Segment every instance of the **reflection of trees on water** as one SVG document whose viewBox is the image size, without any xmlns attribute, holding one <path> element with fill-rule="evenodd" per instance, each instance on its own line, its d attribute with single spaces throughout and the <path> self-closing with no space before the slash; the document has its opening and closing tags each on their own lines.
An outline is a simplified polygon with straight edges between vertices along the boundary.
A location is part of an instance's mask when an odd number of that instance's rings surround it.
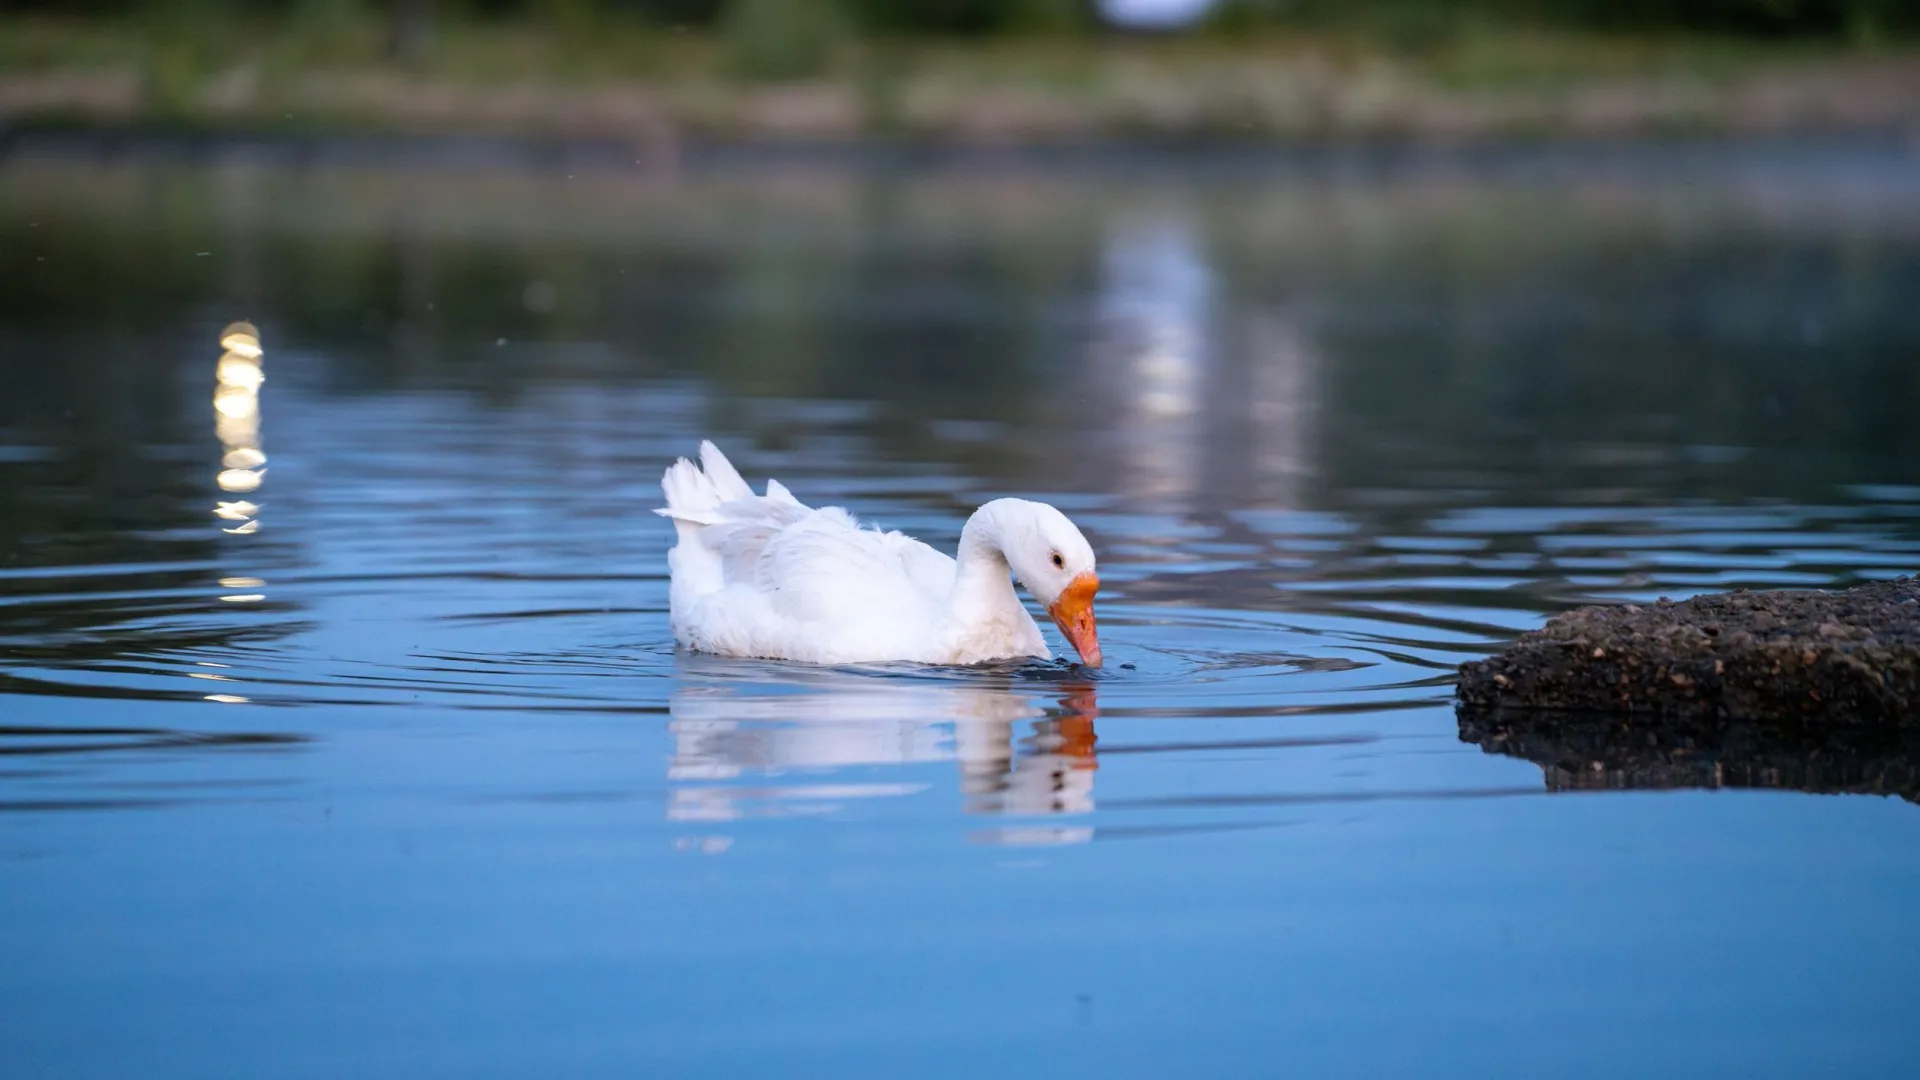
<svg viewBox="0 0 1920 1080">
<path fill-rule="evenodd" d="M 1533 762 L 1541 767 L 1548 791 L 1708 788 L 1756 788 L 1889 795 L 1920 803 L 1920 731 L 1877 725 L 1814 724 L 1596 714 L 1462 710 L 1458 718 L 1461 741 L 1478 744 L 1483 750 Z"/>
<path fill-rule="evenodd" d="M 157 422 L 197 440 L 197 418 L 166 414 L 168 366 L 185 386 L 186 339 L 245 309 L 280 340 L 328 358 L 314 385 L 329 393 L 460 387 L 488 408 L 561 380 L 653 390 L 666 378 L 698 386 L 710 421 L 785 447 L 825 431 L 849 458 L 956 464 L 967 478 L 1008 490 L 1105 490 L 1183 514 L 1218 540 L 1257 542 L 1226 510 L 1333 510 L 1359 524 L 1358 536 L 1418 535 L 1452 505 L 1650 505 L 1697 497 L 1830 499 L 1835 481 L 1913 482 L 1920 347 L 1920 244 L 1910 207 L 1825 198 L 1821 184 L 1700 200 L 1686 184 L 1546 185 L 1371 177 L 1331 184 L 1309 173 L 1269 182 L 1087 184 L 1045 174 L 734 173 L 661 186 L 606 173 L 366 173 L 327 169 L 18 166 L 0 185 L 0 317 L 19 334 L 8 355 L 47 353 L 76 325 L 101 328 L 94 357 L 5 368 L 0 410 L 17 403 L 30 437 L 124 478 L 168 469 L 137 463 Z M 62 402 L 115 397 L 140 418 L 59 428 Z M 795 411 L 738 409 L 753 399 L 864 402 L 828 421 L 795 420 Z M 125 509 L 191 480 L 179 469 L 94 503 Z"/>
<path fill-rule="evenodd" d="M 1207 489 L 1216 501 L 1295 504 L 1357 489 L 1494 486 L 1524 501 L 1627 488 L 1655 498 L 1719 483 L 1729 496 L 1810 492 L 1881 465 L 1920 460 L 1911 413 L 1920 327 L 1905 300 L 1920 288 L 1912 212 L 1822 188 L 1739 187 L 1709 202 L 1652 172 L 1644 182 L 1549 185 L 1371 177 L 1329 185 L 1308 172 L 1278 183 L 1084 184 L 1045 175 L 732 174 L 661 186 L 603 174 L 416 174 L 376 177 L 290 169 L 132 169 L 48 172 L 14 218 L 58 225 L 65 274 L 7 274 L 22 284 L 0 309 L 34 319 L 55 311 L 151 332 L 216 297 L 258 308 L 291 343 L 327 342 L 348 385 L 421 380 L 511 389 L 541 374 L 535 354 L 500 355 L 492 344 L 606 342 L 617 361 L 595 372 L 601 380 L 696 375 L 731 396 L 849 397 L 885 403 L 865 428 L 895 457 L 975 456 L 989 474 L 1072 471 L 1111 487 Z M 1062 421 L 1095 436 L 1119 426 L 1097 462 L 1066 468 Z M 928 420 L 994 420 L 1005 436 L 956 446 L 929 432 Z M 1719 449 L 1778 451 L 1767 470 L 1728 464 Z"/>
<path fill-rule="evenodd" d="M 1615 584 L 1593 573 L 1594 562 L 1621 567 L 1617 588 L 1647 589 L 1659 552 L 1646 546 L 1648 531 L 1750 533 L 1735 564 L 1796 574 L 1848 574 L 1861 540 L 1838 542 L 1830 560 L 1793 548 L 1792 533 L 1857 533 L 1864 521 L 1842 515 L 1655 522 L 1632 506 L 1665 507 L 1706 496 L 1733 502 L 1803 491 L 1813 503 L 1844 501 L 1834 481 L 1910 473 L 1920 426 L 1895 422 L 1920 402 L 1920 369 L 1896 359 L 1920 349 L 1920 323 L 1892 302 L 1903 280 L 1920 287 L 1920 244 L 1864 259 L 1825 234 L 1766 236 L 1727 226 L 1676 252 L 1658 244 L 1658 229 L 1602 234 L 1546 223 L 1530 236 L 1473 208 L 1421 224 L 1428 246 L 1406 242 L 1338 253 L 1312 275 L 1195 207 L 1114 225 L 1106 244 L 1100 299 L 1087 361 L 1114 472 L 1101 482 L 1137 507 L 1177 511 L 1192 532 L 1130 541 L 1167 550 L 1168 572 L 1128 581 L 1130 599 L 1291 608 L 1314 602 L 1274 592 L 1275 578 L 1409 579 L 1382 598 L 1415 606 L 1557 608 Z M 1194 574 L 1184 570 L 1195 536 L 1277 556 Z M 1871 522 L 1891 546 L 1914 528 L 1894 507 Z M 1851 262 L 1852 294 L 1840 300 L 1817 265 Z M 1489 573 L 1532 578 L 1522 595 L 1473 588 Z M 1752 297 L 1742 263 L 1786 262 Z M 1500 627 L 1463 624 L 1449 629 L 1504 636 Z M 1788 319 L 1795 306 L 1824 314 Z M 1334 511 L 1331 523 L 1298 511 Z M 1478 518 L 1454 512 L 1504 508 Z M 1309 237 L 1327 226 L 1298 223 Z"/>
<path fill-rule="evenodd" d="M 1096 697 L 1091 684 L 991 683 L 992 675 L 976 681 L 946 683 L 873 674 L 825 672 L 799 686 L 756 686 L 733 679 L 682 683 L 671 700 L 670 820 L 719 823 L 746 817 L 813 813 L 855 800 L 916 794 L 928 786 L 894 770 L 874 779 L 871 771 L 953 761 L 967 812 L 993 816 L 1038 817 L 1086 814 L 1094 809 Z M 1057 842 L 1091 839 L 1091 827 L 1034 827 L 1011 835 L 1028 843 L 1045 836 Z M 712 666 L 704 657 L 682 657 L 683 665 Z"/>
<path fill-rule="evenodd" d="M 0 369 L 0 557 L 10 571 L 84 563 L 185 561 L 211 551 L 214 538 L 182 528 L 199 517 L 206 473 L 202 463 L 190 460 L 190 447 L 205 435 L 204 413 L 190 420 L 182 409 L 154 408 L 174 395 L 175 366 L 158 357 L 173 343 L 155 342 L 144 348 L 132 341 L 98 333 L 29 331 L 16 325 L 0 347 L 6 358 Z"/>
</svg>

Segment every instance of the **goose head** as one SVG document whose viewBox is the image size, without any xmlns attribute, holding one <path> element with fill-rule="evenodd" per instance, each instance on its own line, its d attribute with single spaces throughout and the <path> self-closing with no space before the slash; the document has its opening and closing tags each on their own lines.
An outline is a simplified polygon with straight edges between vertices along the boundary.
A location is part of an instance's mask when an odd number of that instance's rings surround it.
<svg viewBox="0 0 1920 1080">
<path fill-rule="evenodd" d="M 1059 510 L 1047 504 L 1006 498 L 993 505 L 1002 553 L 1018 582 L 1043 604 L 1063 635 L 1089 667 L 1101 667 L 1102 655 L 1097 635 L 1093 603 L 1099 584 L 1093 550 L 1081 531 Z"/>
</svg>

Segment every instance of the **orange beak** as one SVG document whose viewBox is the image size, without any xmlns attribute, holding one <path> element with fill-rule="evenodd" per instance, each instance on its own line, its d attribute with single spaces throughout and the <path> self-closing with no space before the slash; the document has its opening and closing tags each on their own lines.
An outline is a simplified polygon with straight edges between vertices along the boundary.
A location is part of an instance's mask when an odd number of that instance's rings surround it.
<svg viewBox="0 0 1920 1080">
<path fill-rule="evenodd" d="M 1101 666 L 1102 654 L 1097 637 L 1093 600 L 1099 586 L 1099 579 L 1092 571 L 1076 575 L 1048 609 L 1049 614 L 1061 632 L 1078 653 L 1087 666 L 1097 668 Z"/>
</svg>

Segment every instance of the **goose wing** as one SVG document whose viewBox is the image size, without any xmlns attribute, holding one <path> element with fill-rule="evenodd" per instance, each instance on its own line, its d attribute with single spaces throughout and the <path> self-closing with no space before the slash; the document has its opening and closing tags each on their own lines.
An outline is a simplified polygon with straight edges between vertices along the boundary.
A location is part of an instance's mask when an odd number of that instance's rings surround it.
<svg viewBox="0 0 1920 1080">
<path fill-rule="evenodd" d="M 923 617 L 927 599 L 901 556 L 904 537 L 861 527 L 844 509 L 823 508 L 769 535 L 750 569 L 752 583 L 782 615 L 811 623 L 897 616 Z"/>
<path fill-rule="evenodd" d="M 743 588 L 754 592 L 782 617 L 810 622 L 875 617 L 876 613 L 927 617 L 927 608 L 944 600 L 953 582 L 954 560 L 905 534 L 866 528 L 840 507 L 813 508 L 802 503 L 778 480 L 768 480 L 764 495 L 757 495 L 712 442 L 702 442 L 699 467 L 685 460 L 670 468 L 663 482 L 669 506 L 657 512 L 676 520 L 683 544 L 696 552 L 675 565 L 709 567 L 700 593 Z"/>
</svg>

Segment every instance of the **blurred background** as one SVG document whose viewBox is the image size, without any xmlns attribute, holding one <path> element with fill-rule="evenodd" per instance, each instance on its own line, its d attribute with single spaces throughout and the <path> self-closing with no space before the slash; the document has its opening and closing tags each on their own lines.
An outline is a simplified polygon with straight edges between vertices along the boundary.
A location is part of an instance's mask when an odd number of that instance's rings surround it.
<svg viewBox="0 0 1920 1080">
<path fill-rule="evenodd" d="M 659 153 L 685 138 L 1016 140 L 1114 137 L 1225 140 L 1391 136 L 1454 137 L 1910 129 L 1920 94 L 1911 44 L 1920 32 L 1920 7 L 1906 0 L 932 0 L 92 0 L 5 0 L 0 18 L 0 123 L 31 126 L 145 124 L 268 132 L 360 131 L 481 132 L 639 141 Z"/>
</svg>

